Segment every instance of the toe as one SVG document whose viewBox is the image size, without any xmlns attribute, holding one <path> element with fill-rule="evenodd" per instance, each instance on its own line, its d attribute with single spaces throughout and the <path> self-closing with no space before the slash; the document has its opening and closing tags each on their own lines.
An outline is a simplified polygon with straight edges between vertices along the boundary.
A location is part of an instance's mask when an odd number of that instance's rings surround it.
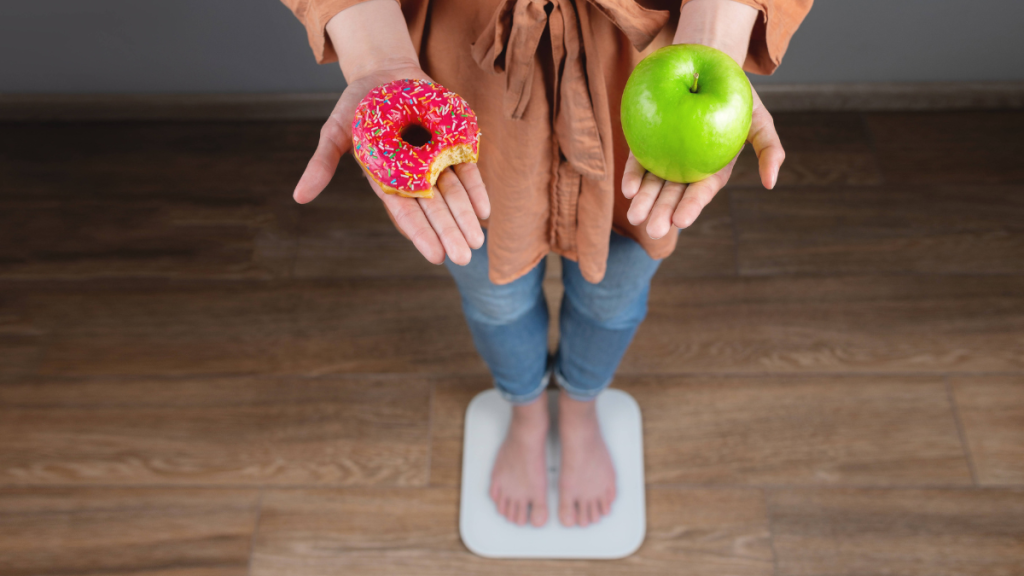
<svg viewBox="0 0 1024 576">
<path fill-rule="evenodd" d="M 575 526 L 576 522 L 576 518 L 574 505 L 572 500 L 566 498 L 561 501 L 559 505 L 559 519 L 562 524 L 567 527 Z"/>
<path fill-rule="evenodd" d="M 496 504 L 500 502 L 500 498 L 501 494 L 500 485 L 496 481 L 492 481 L 489 492 L 490 497 Z"/>
<path fill-rule="evenodd" d="M 509 506 L 509 500 L 504 497 L 500 499 L 498 506 L 498 511 L 500 515 L 507 517 L 507 510 Z"/>
<path fill-rule="evenodd" d="M 540 527 L 546 525 L 548 518 L 548 510 L 545 502 L 534 501 L 531 506 L 530 519 L 533 526 Z"/>
<path fill-rule="evenodd" d="M 517 502 L 515 514 L 514 519 L 515 524 L 522 526 L 526 524 L 527 517 L 528 511 L 528 507 L 527 502 L 523 501 L 521 502 Z"/>
<path fill-rule="evenodd" d="M 577 509 L 576 511 L 577 521 L 580 527 L 585 528 L 591 524 L 587 509 L 586 501 L 578 501 L 576 505 Z"/>
<path fill-rule="evenodd" d="M 515 522 L 515 516 L 517 508 L 518 503 L 514 500 L 509 500 L 508 504 L 506 508 L 506 512 L 505 517 L 511 522 Z"/>
</svg>

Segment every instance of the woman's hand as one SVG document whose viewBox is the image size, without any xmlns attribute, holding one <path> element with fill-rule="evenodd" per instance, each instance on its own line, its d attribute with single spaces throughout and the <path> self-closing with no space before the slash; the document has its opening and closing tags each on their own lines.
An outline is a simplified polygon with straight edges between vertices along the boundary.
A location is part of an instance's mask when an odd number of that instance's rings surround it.
<svg viewBox="0 0 1024 576">
<path fill-rule="evenodd" d="M 672 227 L 685 228 L 691 226 L 703 209 L 729 180 L 738 155 L 720 171 L 701 181 L 689 184 L 678 183 L 664 180 L 645 170 L 631 152 L 626 163 L 622 184 L 622 190 L 625 197 L 632 200 L 627 215 L 629 222 L 635 226 L 647 220 L 646 231 L 651 238 L 660 238 L 668 234 Z M 753 105 L 751 126 L 747 139 L 753 146 L 758 159 L 760 177 L 763 185 L 768 189 L 772 189 L 776 183 L 785 155 L 771 116 L 764 107 L 756 91 L 752 87 Z"/>
<path fill-rule="evenodd" d="M 490 211 L 488 196 L 476 165 L 468 163 L 446 169 L 440 174 L 433 198 L 408 198 L 385 193 L 373 178 L 368 177 L 371 187 L 394 218 L 399 227 L 429 262 L 436 264 L 442 264 L 446 254 L 455 264 L 467 265 L 471 258 L 470 248 L 476 249 L 483 245 L 484 236 L 478 219 L 488 219 Z M 351 126 L 356 107 L 369 91 L 382 84 L 402 78 L 431 79 L 419 68 L 406 69 L 398 68 L 376 71 L 351 82 L 345 90 L 321 131 L 319 143 L 314 154 L 294 191 L 294 200 L 303 204 L 310 202 L 325 188 L 331 179 L 342 155 L 352 149 Z"/>
<path fill-rule="evenodd" d="M 630 152 L 626 165 L 622 182 L 623 195 L 632 201 L 626 217 L 634 226 L 647 221 L 647 234 L 656 239 L 667 235 L 673 226 L 686 228 L 692 225 L 702 210 L 728 181 L 736 161 L 736 157 L 719 172 L 699 182 L 684 184 L 666 181 L 646 171 Z M 747 54 L 752 30 L 760 11 L 734 0 L 691 0 L 683 5 L 673 44 L 701 44 L 722 50 L 742 66 Z M 752 88 L 753 105 L 751 127 L 747 139 L 753 146 L 758 158 L 759 171 L 763 185 L 770 190 L 775 186 L 785 155 L 771 116 L 764 107 L 756 91 Z"/>
<path fill-rule="evenodd" d="M 317 148 L 292 195 L 297 202 L 304 204 L 314 200 L 331 180 L 342 155 L 352 149 L 351 124 L 358 104 L 373 88 L 391 81 L 406 78 L 431 80 L 419 66 L 401 11 L 394 0 L 375 0 L 357 5 L 342 11 L 328 22 L 327 30 L 339 55 L 339 64 L 348 81 L 348 85 L 321 131 Z M 440 174 L 432 199 L 408 198 L 385 193 L 371 177 L 367 176 L 371 186 L 401 229 L 425 258 L 435 264 L 443 263 L 446 255 L 456 264 L 467 265 L 471 258 L 471 250 L 483 246 L 484 236 L 478 219 L 488 219 L 490 212 L 489 200 L 476 164 L 466 163 L 446 169 Z"/>
</svg>

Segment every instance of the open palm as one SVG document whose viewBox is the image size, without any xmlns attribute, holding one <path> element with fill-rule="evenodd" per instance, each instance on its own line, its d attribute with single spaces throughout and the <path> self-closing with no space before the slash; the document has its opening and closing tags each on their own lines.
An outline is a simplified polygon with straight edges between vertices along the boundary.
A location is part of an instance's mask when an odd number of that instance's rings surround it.
<svg viewBox="0 0 1024 576">
<path fill-rule="evenodd" d="M 635 226 L 647 221 L 646 231 L 651 238 L 660 238 L 667 235 L 673 225 L 679 228 L 686 228 L 692 225 L 703 209 L 729 180 L 738 156 L 718 172 L 701 181 L 688 184 L 667 181 L 647 171 L 630 152 L 626 164 L 622 182 L 622 190 L 625 197 L 632 200 L 626 218 Z M 785 154 L 771 116 L 762 103 L 756 91 L 752 87 L 753 105 L 751 126 L 747 139 L 753 146 L 758 159 L 760 177 L 764 186 L 770 190 L 775 186 L 780 168 L 785 158 Z"/>
<path fill-rule="evenodd" d="M 471 250 L 483 246 L 484 236 L 478 219 L 488 219 L 490 211 L 489 199 L 476 164 L 465 163 L 441 171 L 433 198 L 408 198 L 385 193 L 372 177 L 368 177 L 372 188 L 384 204 L 401 230 L 427 260 L 435 264 L 443 264 L 446 254 L 455 264 L 467 265 L 471 258 Z M 352 149 L 351 124 L 358 104 L 373 88 L 392 81 L 405 78 L 431 80 L 420 68 L 397 68 L 375 71 L 351 82 L 344 91 L 332 113 L 322 128 L 318 145 L 292 195 L 297 202 L 304 204 L 312 201 L 325 189 L 333 176 L 342 155 Z"/>
</svg>

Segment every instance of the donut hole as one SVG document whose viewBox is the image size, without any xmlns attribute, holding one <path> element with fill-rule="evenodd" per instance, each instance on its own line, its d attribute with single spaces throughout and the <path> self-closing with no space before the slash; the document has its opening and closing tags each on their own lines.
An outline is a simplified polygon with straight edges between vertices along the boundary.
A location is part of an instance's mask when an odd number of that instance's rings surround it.
<svg viewBox="0 0 1024 576">
<path fill-rule="evenodd" d="M 422 126 L 417 124 L 412 124 L 404 128 L 400 133 L 401 139 L 408 144 L 416 147 L 420 147 L 429 143 L 432 138 L 431 132 Z"/>
</svg>

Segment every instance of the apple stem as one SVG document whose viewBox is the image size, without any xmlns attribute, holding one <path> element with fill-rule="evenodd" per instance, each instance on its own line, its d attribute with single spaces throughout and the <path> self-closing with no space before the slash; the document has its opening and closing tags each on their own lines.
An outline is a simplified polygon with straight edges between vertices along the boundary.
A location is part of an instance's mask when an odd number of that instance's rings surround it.
<svg viewBox="0 0 1024 576">
<path fill-rule="evenodd" d="M 698 88 L 698 80 L 699 74 L 695 72 L 694 75 L 694 81 L 693 85 L 691 89 L 691 93 L 696 93 Z"/>
</svg>

